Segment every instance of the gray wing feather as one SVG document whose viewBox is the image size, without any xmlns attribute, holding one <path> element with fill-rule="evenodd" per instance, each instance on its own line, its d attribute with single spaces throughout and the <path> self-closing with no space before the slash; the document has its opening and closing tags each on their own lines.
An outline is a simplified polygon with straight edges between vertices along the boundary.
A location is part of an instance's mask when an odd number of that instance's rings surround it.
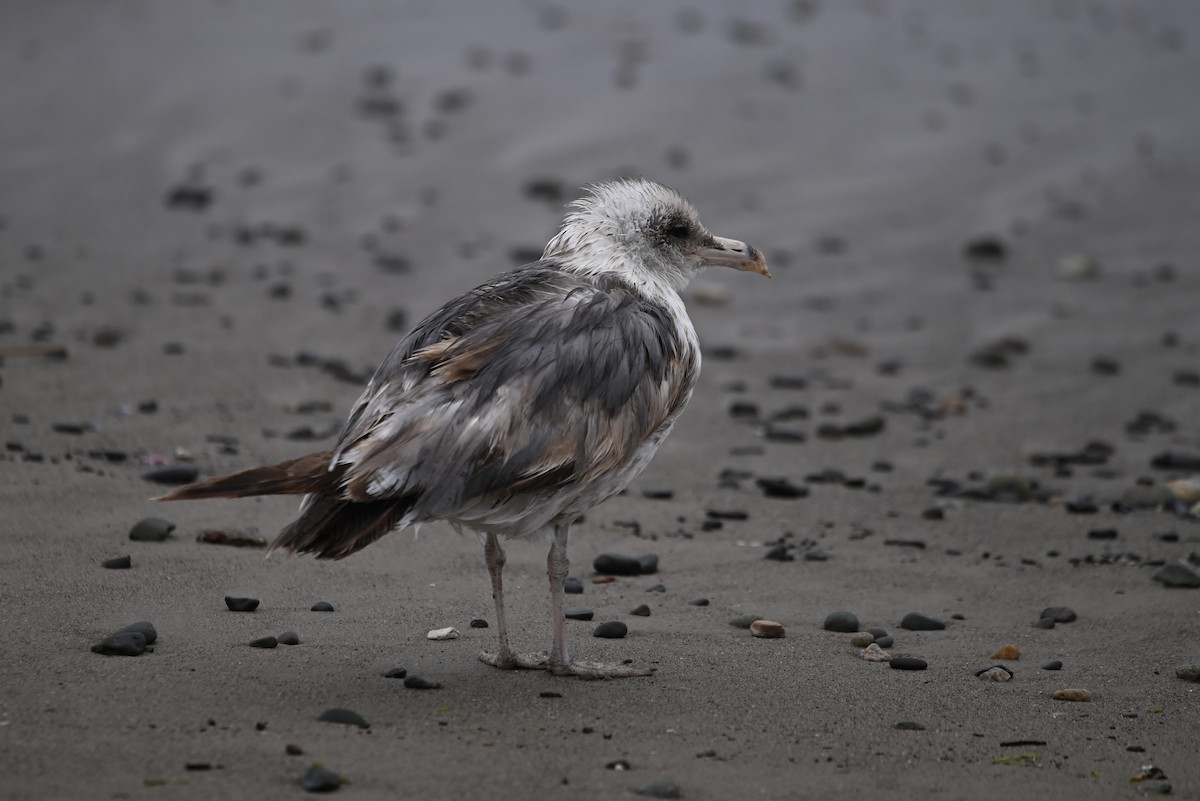
<svg viewBox="0 0 1200 801">
<path fill-rule="evenodd" d="M 507 274 L 451 302 L 421 323 L 385 360 L 359 400 L 334 452 L 333 465 L 344 465 L 344 496 L 358 502 L 402 497 L 414 500 L 410 521 L 445 517 L 470 500 L 546 490 L 586 480 L 620 467 L 646 438 L 677 413 L 692 389 L 697 362 L 667 309 L 645 302 L 632 288 L 613 281 L 592 285 L 543 262 Z"/>
</svg>

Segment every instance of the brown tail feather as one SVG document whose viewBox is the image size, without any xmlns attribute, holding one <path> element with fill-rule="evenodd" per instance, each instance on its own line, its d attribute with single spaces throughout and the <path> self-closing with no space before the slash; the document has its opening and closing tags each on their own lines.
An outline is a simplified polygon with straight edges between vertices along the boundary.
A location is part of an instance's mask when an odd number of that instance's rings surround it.
<svg viewBox="0 0 1200 801">
<path fill-rule="evenodd" d="M 188 485 L 154 499 L 160 501 L 169 501 L 245 497 L 267 495 L 288 495 L 332 492 L 336 486 L 338 476 L 328 470 L 332 453 L 327 451 L 305 456 L 268 466 L 254 468 Z"/>
<path fill-rule="evenodd" d="M 392 530 L 412 505 L 412 498 L 364 502 L 354 502 L 328 496 L 314 496 L 304 508 L 299 518 L 281 531 L 268 552 L 281 548 L 294 553 L 314 553 L 318 559 L 342 559 L 374 542 Z"/>
</svg>

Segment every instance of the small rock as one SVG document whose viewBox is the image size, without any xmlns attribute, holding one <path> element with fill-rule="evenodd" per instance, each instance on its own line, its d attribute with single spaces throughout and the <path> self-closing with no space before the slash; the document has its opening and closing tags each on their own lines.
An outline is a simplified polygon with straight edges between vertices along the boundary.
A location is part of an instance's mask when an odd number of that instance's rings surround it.
<svg viewBox="0 0 1200 801">
<path fill-rule="evenodd" d="M 574 609 L 568 609 L 565 613 L 566 619 L 573 620 L 589 621 L 593 619 L 594 615 L 594 611 L 590 609 L 580 608 L 576 608 Z"/>
<path fill-rule="evenodd" d="M 1167 482 L 1166 487 L 1177 499 L 1187 504 L 1194 504 L 1200 501 L 1200 478 L 1192 477 L 1193 478 L 1183 479 Z"/>
<path fill-rule="evenodd" d="M 912 721 L 901 721 L 894 724 L 894 728 L 900 730 L 922 731 L 926 729 L 926 726 L 918 722 Z"/>
<path fill-rule="evenodd" d="M 123 656 L 139 656 L 145 652 L 147 643 L 145 636 L 138 632 L 129 632 L 115 633 L 105 638 L 91 648 L 92 652 L 108 656 L 118 655 Z"/>
<path fill-rule="evenodd" d="M 1101 529 L 1092 529 L 1087 532 L 1087 538 L 1093 540 L 1114 540 L 1118 538 L 1118 533 L 1117 529 L 1111 528 L 1105 528 Z"/>
<path fill-rule="evenodd" d="M 145 518 L 134 525 L 128 534 L 131 541 L 152 542 L 161 542 L 167 539 L 170 534 L 175 528 L 175 524 L 161 518 Z"/>
<path fill-rule="evenodd" d="M 877 642 L 869 645 L 859 653 L 860 658 L 870 662 L 887 662 L 891 660 L 890 654 L 881 648 Z"/>
<path fill-rule="evenodd" d="M 592 577 L 591 582 L 598 585 L 601 584 L 613 583 L 618 579 L 614 576 L 610 575 L 599 575 Z"/>
<path fill-rule="evenodd" d="M 478 629 L 489 628 L 489 624 L 487 620 L 479 618 L 471 619 L 469 627 Z"/>
<path fill-rule="evenodd" d="M 141 634 L 145 639 L 146 644 L 150 645 L 155 643 L 157 639 L 157 633 L 153 624 L 148 621 L 140 621 L 128 625 L 113 633 L 117 635 L 133 632 Z"/>
<path fill-rule="evenodd" d="M 1200 587 L 1200 575 L 1183 564 L 1175 562 L 1165 565 L 1153 574 L 1153 580 L 1161 583 L 1167 588 L 1195 588 Z"/>
<path fill-rule="evenodd" d="M 688 605 L 703 607 L 708 606 L 710 603 L 709 599 L 705 598 L 699 598 L 688 601 Z"/>
<path fill-rule="evenodd" d="M 346 725 L 350 725 L 365 729 L 369 727 L 369 723 L 359 714 L 351 710 L 343 708 L 330 708 L 321 713 L 317 719 L 318 721 Z"/>
<path fill-rule="evenodd" d="M 1004 666 L 997 665 L 977 671 L 975 675 L 982 680 L 997 682 L 1009 682 L 1014 674 Z"/>
<path fill-rule="evenodd" d="M 869 632 L 860 632 L 855 634 L 851 639 L 851 644 L 856 647 L 860 648 L 864 648 L 875 642 L 875 635 Z"/>
<path fill-rule="evenodd" d="M 1175 671 L 1176 676 L 1180 679 L 1190 682 L 1200 683 L 1200 664 L 1185 664 L 1177 667 Z"/>
<path fill-rule="evenodd" d="M 1021 654 L 1019 648 L 1012 644 L 1007 644 L 1003 646 L 991 656 L 991 659 L 1006 660 L 1019 660 Z"/>
<path fill-rule="evenodd" d="M 1053 620 L 1056 623 L 1068 623 L 1073 622 L 1078 618 L 1073 609 L 1063 606 L 1059 607 L 1051 607 L 1043 609 L 1040 614 L 1040 618 L 1044 619 L 1048 618 Z"/>
<path fill-rule="evenodd" d="M 1041 665 L 1041 670 L 1054 671 L 1061 670 L 1063 663 L 1059 660 L 1051 660 Z"/>
<path fill-rule="evenodd" d="M 593 631 L 593 636 L 601 638 L 624 638 L 628 632 L 627 625 L 619 621 L 608 621 L 597 626 Z"/>
<path fill-rule="evenodd" d="M 734 627 L 744 629 L 749 629 L 752 624 L 757 620 L 762 619 L 762 616 L 753 614 L 741 614 L 732 618 L 727 622 Z"/>
<path fill-rule="evenodd" d="M 276 648 L 279 643 L 276 637 L 272 636 L 265 636 L 251 641 L 249 645 L 254 648 L 271 649 Z"/>
<path fill-rule="evenodd" d="M 318 765 L 312 765 L 301 779 L 301 785 L 306 792 L 323 793 L 333 792 L 339 789 L 342 783 L 342 778 L 336 773 Z"/>
<path fill-rule="evenodd" d="M 188 464 L 177 464 L 157 468 L 143 473 L 142 478 L 147 481 L 167 485 L 183 485 L 195 482 L 199 475 L 199 470 L 196 466 Z"/>
<path fill-rule="evenodd" d="M 845 611 L 837 611 L 828 615 L 824 621 L 823 626 L 824 630 L 845 633 L 853 633 L 858 631 L 859 627 L 859 622 L 857 617 L 853 613 Z"/>
<path fill-rule="evenodd" d="M 630 614 L 635 616 L 648 617 L 652 614 L 649 605 L 642 604 L 631 610 Z"/>
<path fill-rule="evenodd" d="M 636 790 L 636 794 L 648 797 L 662 799 L 682 799 L 682 790 L 678 784 L 670 780 L 660 779 L 649 783 Z"/>
<path fill-rule="evenodd" d="M 1052 696 L 1054 700 L 1078 702 L 1087 702 L 1092 700 L 1092 695 L 1088 690 L 1080 688 L 1069 688 L 1055 691 Z"/>
<path fill-rule="evenodd" d="M 750 632 L 754 637 L 765 638 L 781 638 L 785 636 L 785 630 L 783 625 L 775 621 L 762 619 L 753 622 L 750 627 Z"/>
<path fill-rule="evenodd" d="M 539 698 L 561 698 L 562 694 L 558 692 L 554 691 L 543 691 L 539 693 Z"/>
<path fill-rule="evenodd" d="M 564 581 L 564 592 L 568 594 L 582 594 L 585 588 L 579 578 L 569 577 Z"/>
<path fill-rule="evenodd" d="M 311 611 L 320 612 L 331 612 L 335 611 L 333 605 L 325 601 L 318 601 L 311 606 Z"/>
<path fill-rule="evenodd" d="M 945 623 L 918 613 L 910 612 L 904 616 L 900 624 L 901 628 L 913 631 L 924 631 L 945 630 Z"/>
<path fill-rule="evenodd" d="M 442 686 L 440 683 L 429 681 L 414 675 L 409 675 L 404 680 L 404 687 L 409 689 L 424 690 L 438 689 Z"/>
<path fill-rule="evenodd" d="M 635 576 L 641 574 L 641 563 L 637 558 L 616 554 L 606 554 L 598 555 L 593 563 L 593 568 L 597 573 L 605 575 Z"/>
<path fill-rule="evenodd" d="M 641 575 L 648 575 L 656 573 L 658 568 L 658 558 L 657 554 L 646 554 L 637 558 L 639 565 Z"/>
<path fill-rule="evenodd" d="M 279 644 L 292 646 L 297 645 L 301 642 L 298 635 L 295 631 L 286 631 L 277 636 L 277 640 Z"/>
<path fill-rule="evenodd" d="M 794 556 L 791 554 L 787 545 L 781 543 L 770 547 L 764 555 L 764 560 L 786 562 L 794 561 Z"/>
<path fill-rule="evenodd" d="M 397 666 L 390 669 L 383 674 L 383 677 L 387 678 L 404 679 L 407 675 L 407 669 L 401 666 Z"/>
<path fill-rule="evenodd" d="M 823 549 L 818 548 L 814 548 L 805 552 L 803 556 L 805 561 L 812 561 L 823 562 L 828 560 L 829 556 Z"/>
<path fill-rule="evenodd" d="M 875 643 L 881 648 L 890 648 L 894 643 L 894 638 L 889 635 L 884 635 L 884 636 L 876 638 Z"/>
<path fill-rule="evenodd" d="M 915 657 L 893 657 L 889 662 L 889 666 L 894 669 L 914 671 L 925 670 L 928 665 L 926 661 Z"/>
<path fill-rule="evenodd" d="M 447 627 L 431 630 L 427 634 L 427 639 L 432 640 L 440 641 L 456 639 L 460 636 L 458 631 L 452 627 Z"/>
<path fill-rule="evenodd" d="M 131 569 L 131 556 L 125 555 L 108 559 L 102 562 L 102 567 L 109 569 Z"/>
<path fill-rule="evenodd" d="M 1054 618 L 1043 617 L 1033 623 L 1032 627 L 1040 629 L 1054 629 L 1056 625 Z"/>
<path fill-rule="evenodd" d="M 252 612 L 256 610 L 260 603 L 259 599 L 251 598 L 229 596 L 225 596 L 224 600 L 229 610 L 237 612 Z"/>
<path fill-rule="evenodd" d="M 757 478 L 756 483 L 764 496 L 769 498 L 792 499 L 806 497 L 810 492 L 807 487 L 796 485 L 785 478 Z"/>
<path fill-rule="evenodd" d="M 297 744 L 290 743 L 285 746 L 285 752 L 287 755 L 294 756 L 302 755 L 304 753 L 302 747 Z"/>
</svg>

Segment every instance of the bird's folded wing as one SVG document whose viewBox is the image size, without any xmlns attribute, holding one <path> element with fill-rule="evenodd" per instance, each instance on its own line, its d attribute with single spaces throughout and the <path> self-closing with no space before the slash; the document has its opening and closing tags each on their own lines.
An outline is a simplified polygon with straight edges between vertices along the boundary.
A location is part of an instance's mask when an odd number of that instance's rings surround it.
<svg viewBox="0 0 1200 801">
<path fill-rule="evenodd" d="M 667 309 L 646 302 L 631 288 L 616 284 L 600 289 L 553 268 L 527 268 L 507 275 L 443 307 L 400 344 L 376 374 L 355 409 L 335 451 L 332 467 L 341 471 L 345 497 L 359 501 L 406 497 L 414 501 L 414 520 L 452 515 L 463 503 L 486 496 L 501 498 L 520 493 L 546 491 L 597 477 L 623 466 L 640 445 L 683 406 L 694 381 L 697 364 L 677 321 Z"/>
</svg>

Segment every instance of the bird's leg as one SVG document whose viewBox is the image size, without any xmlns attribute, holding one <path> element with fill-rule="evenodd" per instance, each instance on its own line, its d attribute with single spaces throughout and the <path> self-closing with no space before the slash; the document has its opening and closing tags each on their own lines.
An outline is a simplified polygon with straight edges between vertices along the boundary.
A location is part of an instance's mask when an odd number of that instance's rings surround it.
<svg viewBox="0 0 1200 801">
<path fill-rule="evenodd" d="M 545 656 L 540 654 L 525 655 L 515 653 L 510 646 L 503 599 L 502 571 L 506 563 L 506 556 L 495 533 L 487 533 L 485 543 L 485 559 L 491 581 L 496 612 L 499 641 L 499 648 L 497 653 L 484 652 L 480 654 L 481 661 L 502 669 L 545 669 L 547 665 Z"/>
<path fill-rule="evenodd" d="M 554 643 L 549 656 L 549 668 L 555 675 L 591 678 L 613 678 L 647 676 L 653 675 L 653 670 L 637 669 L 618 664 L 579 662 L 571 660 L 568 655 L 566 645 L 565 602 L 565 582 L 569 569 L 569 561 L 567 555 L 567 545 L 569 524 L 563 524 L 555 527 L 551 546 L 547 561 L 550 586 Z"/>
</svg>

